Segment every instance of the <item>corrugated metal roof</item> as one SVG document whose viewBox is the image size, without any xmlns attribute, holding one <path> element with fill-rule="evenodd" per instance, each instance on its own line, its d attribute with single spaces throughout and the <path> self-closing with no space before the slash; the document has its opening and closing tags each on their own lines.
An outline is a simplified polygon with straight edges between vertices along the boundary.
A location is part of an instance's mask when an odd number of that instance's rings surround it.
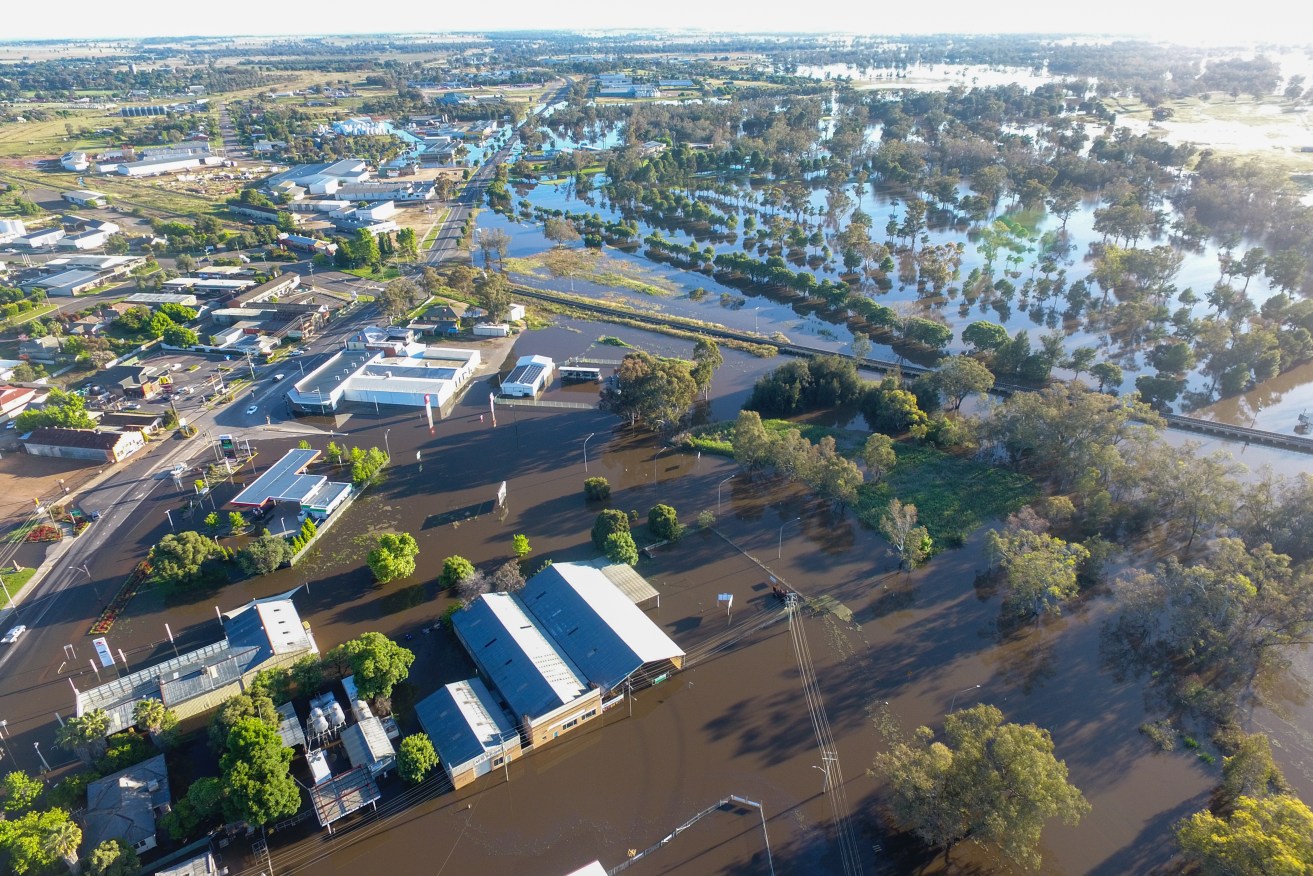
<svg viewBox="0 0 1313 876">
<path fill-rule="evenodd" d="M 629 565 L 621 563 L 612 563 L 604 557 L 588 564 L 597 569 L 636 605 L 659 596 L 658 591 Z"/>
<path fill-rule="evenodd" d="M 512 723 L 481 679 L 474 678 L 447 685 L 416 704 L 416 714 L 424 730 L 437 750 L 442 763 L 451 769 L 476 759 L 487 752 L 499 750 L 504 739 L 508 740 L 515 731 Z"/>
<path fill-rule="evenodd" d="M 614 584 L 599 570 L 591 566 L 573 563 L 555 563 L 531 578 L 518 595 L 533 616 L 569 659 L 582 669 L 586 679 L 604 689 L 612 689 L 644 664 L 682 656 L 684 652 Z"/>
<path fill-rule="evenodd" d="M 313 449 L 307 450 L 293 449 L 272 465 L 232 500 L 234 505 L 261 506 L 271 499 L 296 498 L 288 491 L 295 488 L 310 489 L 312 486 L 300 480 L 306 476 L 299 473 L 319 455 L 319 451 Z M 325 480 L 320 476 L 316 482 Z"/>
<path fill-rule="evenodd" d="M 372 768 L 395 760 L 395 751 L 380 720 L 376 717 L 371 717 L 342 730 L 341 739 L 353 767 L 365 766 Z"/>
<path fill-rule="evenodd" d="M 306 740 L 303 729 L 296 713 L 294 703 L 288 702 L 276 708 L 280 718 L 279 732 L 284 745 L 289 748 L 294 748 L 299 745 L 304 749 L 306 745 Z"/>
<path fill-rule="evenodd" d="M 468 607 L 452 616 L 454 627 L 470 654 L 508 703 L 517 718 L 525 715 L 537 717 L 574 700 L 589 689 L 583 675 L 571 661 L 558 651 L 514 595 L 503 593 L 484 594 Z"/>
<path fill-rule="evenodd" d="M 234 648 L 249 647 L 259 648 L 261 661 L 275 655 L 313 650 L 313 644 L 295 607 L 288 594 L 254 601 L 222 617 L 228 640 Z"/>
</svg>

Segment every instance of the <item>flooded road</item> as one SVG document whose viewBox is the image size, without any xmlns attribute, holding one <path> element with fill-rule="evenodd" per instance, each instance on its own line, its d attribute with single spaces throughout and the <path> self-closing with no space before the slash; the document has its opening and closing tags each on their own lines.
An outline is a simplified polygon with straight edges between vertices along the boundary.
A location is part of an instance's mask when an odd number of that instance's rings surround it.
<svg viewBox="0 0 1313 876">
<path fill-rule="evenodd" d="M 499 407 L 495 429 L 486 415 L 491 376 L 476 383 L 430 436 L 422 409 L 357 407 L 324 426 L 355 447 L 390 445 L 395 462 L 383 484 L 362 494 L 301 565 L 208 593 L 138 595 L 109 636 L 135 669 L 171 653 L 163 628 L 169 622 L 183 648 L 218 637 L 214 610 L 303 586 L 294 599 L 323 651 L 371 629 L 401 640 L 417 654 L 409 682 L 393 698 L 404 733 L 417 730 L 410 704 L 439 686 L 471 675 L 469 660 L 446 632 L 425 633 L 451 604 L 436 583 L 445 557 L 458 553 L 484 568 L 512 558 L 512 535 L 524 533 L 533 548 L 526 571 L 548 560 L 592 559 L 589 529 L 602 506 L 645 512 L 658 501 L 674 505 L 691 532 L 638 566 L 662 597 L 647 613 L 690 654 L 690 669 L 611 711 L 592 726 L 565 737 L 467 788 L 409 805 L 400 784 L 388 784 L 379 814 L 349 818 L 334 837 L 303 826 L 270 837 L 275 873 L 357 874 L 362 866 L 383 865 L 394 875 L 564 873 L 596 858 L 609 868 L 654 843 L 697 812 L 732 794 L 763 804 L 776 873 L 814 874 L 840 871 L 822 768 L 788 629 L 770 589 L 771 575 L 806 595 L 835 599 L 840 611 L 800 616 L 836 740 L 855 832 L 868 873 L 945 872 L 941 860 L 927 861 L 879 818 L 880 784 L 865 772 L 883 744 L 872 717 L 885 707 L 901 727 L 939 726 L 950 707 L 992 702 L 1012 721 L 1034 722 L 1052 732 L 1057 751 L 1095 808 L 1077 828 L 1054 825 L 1045 832 L 1044 873 L 1142 873 L 1171 857 L 1170 824 L 1202 806 L 1221 773 L 1188 751 L 1158 753 L 1137 728 L 1157 716 L 1139 682 L 1119 682 L 1101 667 L 1097 634 L 1108 604 L 1102 597 L 1014 638 L 999 638 L 999 596 L 977 586 L 982 532 L 912 575 L 902 574 L 883 539 L 848 515 L 835 517 L 792 484 L 741 474 L 729 459 L 678 452 L 592 408 Z M 741 807 L 715 813 L 630 870 L 637 874 L 754 874 L 767 872 L 760 816 Z M 86 626 L 134 562 L 168 530 L 164 509 L 182 514 L 184 500 L 167 481 L 158 483 L 139 521 L 93 568 L 93 580 L 49 613 L 85 666 Z M 49 752 L 56 710 L 69 715 L 69 677 L 84 688 L 95 680 L 50 654 L 48 667 L 16 682 L 0 704 L 20 766 L 31 767 L 33 741 Z M 620 359 L 625 349 L 596 340 L 605 334 L 662 355 L 689 355 L 691 342 L 618 326 L 563 319 L 557 326 L 521 335 L 512 353 Z M 727 350 L 706 418 L 733 417 L 756 378 L 780 362 Z M 390 530 L 411 532 L 420 546 L 417 574 L 378 586 L 363 562 L 376 534 Z M 614 491 L 607 504 L 586 503 L 581 484 L 588 476 L 606 476 Z M 257 472 L 296 444 L 291 437 L 258 441 Z M 589 403 L 597 387 L 557 385 L 544 398 Z M 234 874 L 265 869 L 233 847 L 225 861 Z M 986 858 L 962 847 L 948 872 L 969 872 Z M 695 517 L 719 505 L 717 533 L 696 531 Z M 736 595 L 732 617 L 716 603 L 725 591 Z M 508 482 L 507 507 L 495 508 L 496 488 Z M 325 464 L 316 470 L 336 478 L 347 474 Z M 232 497 L 239 485 L 223 486 L 218 501 Z M 200 526 L 199 513 L 179 526 Z"/>
</svg>

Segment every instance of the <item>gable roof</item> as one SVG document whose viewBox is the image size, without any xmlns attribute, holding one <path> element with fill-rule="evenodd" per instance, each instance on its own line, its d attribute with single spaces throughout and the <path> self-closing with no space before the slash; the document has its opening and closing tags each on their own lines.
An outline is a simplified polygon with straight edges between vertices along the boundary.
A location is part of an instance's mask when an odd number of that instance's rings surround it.
<svg viewBox="0 0 1313 876">
<path fill-rule="evenodd" d="M 490 593 L 482 596 L 453 616 L 453 627 L 475 661 L 508 703 L 516 717 L 543 715 L 572 701 L 588 690 L 584 676 L 572 662 L 560 652 L 515 596 L 507 593 Z"/>
<path fill-rule="evenodd" d="M 554 563 L 531 578 L 518 596 L 535 619 L 573 663 L 580 667 L 588 681 L 604 689 L 612 689 L 644 664 L 682 657 L 685 653 L 601 571 L 591 566 L 573 563 Z"/>
<path fill-rule="evenodd" d="M 445 686 L 416 704 L 416 714 L 424 730 L 434 745 L 442 761 L 450 770 L 477 758 L 489 751 L 496 751 L 515 731 L 513 725 L 481 679 L 477 677 Z"/>
<path fill-rule="evenodd" d="M 257 649 L 259 663 L 276 655 L 314 651 L 315 647 L 291 599 L 292 592 L 255 600 L 242 607 L 223 615 L 223 624 L 229 646 L 236 650 L 251 648 Z"/>
</svg>

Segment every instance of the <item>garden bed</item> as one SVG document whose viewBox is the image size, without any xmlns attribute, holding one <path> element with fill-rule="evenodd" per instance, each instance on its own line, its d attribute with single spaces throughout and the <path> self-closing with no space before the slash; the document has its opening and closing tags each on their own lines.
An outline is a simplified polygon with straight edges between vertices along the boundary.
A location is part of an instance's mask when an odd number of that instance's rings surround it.
<svg viewBox="0 0 1313 876">
<path fill-rule="evenodd" d="M 87 635 L 103 635 L 111 630 L 118 617 L 143 584 L 149 579 L 151 568 L 148 561 L 141 560 L 124 582 L 118 592 L 91 627 Z"/>
</svg>

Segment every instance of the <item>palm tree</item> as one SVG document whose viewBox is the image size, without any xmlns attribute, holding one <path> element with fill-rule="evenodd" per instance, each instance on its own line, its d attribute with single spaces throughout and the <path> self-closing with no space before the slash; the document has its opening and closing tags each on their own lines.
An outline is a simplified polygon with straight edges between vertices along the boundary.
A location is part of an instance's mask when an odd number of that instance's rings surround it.
<svg viewBox="0 0 1313 876">
<path fill-rule="evenodd" d="M 75 753 L 80 759 L 89 764 L 105 752 L 106 744 L 105 737 L 109 729 L 109 717 L 103 710 L 97 709 L 82 716 L 70 719 L 56 732 L 55 743 L 58 747 Z"/>
<path fill-rule="evenodd" d="M 80 873 L 80 863 L 78 857 L 78 849 L 82 840 L 82 831 L 72 820 L 64 820 L 51 828 L 42 841 L 43 849 L 52 857 L 59 857 L 64 859 L 74 876 Z"/>
</svg>

